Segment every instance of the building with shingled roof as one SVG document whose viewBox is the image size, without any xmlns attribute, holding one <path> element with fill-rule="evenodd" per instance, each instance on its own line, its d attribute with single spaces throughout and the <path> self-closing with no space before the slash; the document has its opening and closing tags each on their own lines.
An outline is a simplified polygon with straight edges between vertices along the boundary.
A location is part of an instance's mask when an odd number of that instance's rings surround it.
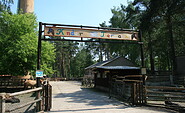
<svg viewBox="0 0 185 113">
<path fill-rule="evenodd" d="M 135 75 L 139 75 L 141 72 L 141 68 L 136 66 L 136 65 L 129 60 L 123 57 L 115 57 L 115 58 L 108 60 L 96 63 L 85 68 L 86 73 L 85 74 L 86 77 L 90 77 L 94 79 L 94 83 L 96 88 L 99 88 L 104 89 L 109 87 L 109 82 L 112 78 L 114 76 L 118 76 Z"/>
</svg>

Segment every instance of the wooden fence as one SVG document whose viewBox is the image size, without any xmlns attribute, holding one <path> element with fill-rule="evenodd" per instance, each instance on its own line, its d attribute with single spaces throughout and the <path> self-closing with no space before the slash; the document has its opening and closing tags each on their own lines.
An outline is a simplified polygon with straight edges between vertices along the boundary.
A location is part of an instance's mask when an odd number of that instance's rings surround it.
<svg viewBox="0 0 185 113">
<path fill-rule="evenodd" d="M 185 113 L 184 107 L 185 109 L 185 88 L 174 87 L 160 86 L 145 86 L 146 90 L 146 97 L 147 105 L 156 106 L 161 106 L 172 109 L 179 111 L 184 111 Z"/>
<path fill-rule="evenodd" d="M 145 104 L 146 100 L 145 99 L 145 90 L 143 86 L 143 85 L 145 82 L 145 76 L 141 75 L 126 75 L 128 76 L 124 76 L 122 77 L 118 76 L 114 78 L 113 79 L 110 83 L 110 86 L 109 91 L 110 97 L 114 96 L 124 100 L 134 105 L 140 105 Z"/>
<path fill-rule="evenodd" d="M 40 109 L 41 101 L 42 99 L 40 94 L 42 90 L 42 87 L 37 88 L 24 91 L 13 93 L 9 94 L 5 93 L 2 94 L 2 92 L 0 97 L 1 97 L 0 103 L 1 107 L 0 106 L 1 113 L 10 112 L 17 111 L 15 110 L 20 109 L 26 106 L 33 105 L 31 104 L 37 103 L 37 111 L 38 111 L 42 110 Z M 19 103 L 14 105 L 16 105 L 15 107 L 13 106 L 10 108 L 9 109 L 6 101 L 6 100 L 10 99 L 10 101 L 14 101 L 12 100 L 16 98 L 13 98 L 16 96 L 23 95 L 30 93 L 31 93 L 33 92 L 37 92 L 37 94 L 36 99 L 33 100 L 29 102 L 20 104 L 19 102 L 22 100 L 19 100 L 19 98 L 17 98 L 15 99 L 20 101 L 17 102 Z"/>
<path fill-rule="evenodd" d="M 172 76 L 172 72 L 170 71 L 159 71 L 149 72 L 148 70 L 147 75 L 146 85 L 159 86 L 163 86 L 170 85 L 174 83 L 174 76 Z"/>
<path fill-rule="evenodd" d="M 52 89 L 51 85 L 47 84 L 46 84 L 42 87 L 41 87 L 33 89 L 23 91 L 12 93 L 0 93 L 0 113 L 11 112 L 15 111 L 16 112 L 30 112 L 45 111 L 50 111 L 52 103 L 51 104 L 52 93 Z M 31 108 L 31 111 L 30 110 Z"/>
<path fill-rule="evenodd" d="M 28 79 L 19 79 L 11 78 L 9 79 L 0 79 L 0 88 L 24 88 L 24 82 Z"/>
</svg>

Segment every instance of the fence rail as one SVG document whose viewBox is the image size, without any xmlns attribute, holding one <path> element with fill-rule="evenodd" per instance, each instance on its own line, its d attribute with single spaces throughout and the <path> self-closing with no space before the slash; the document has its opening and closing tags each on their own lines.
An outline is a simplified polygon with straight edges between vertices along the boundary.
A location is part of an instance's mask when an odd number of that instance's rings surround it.
<svg viewBox="0 0 185 113">
<path fill-rule="evenodd" d="M 146 100 L 144 99 L 146 98 L 145 95 L 145 90 L 143 86 L 143 85 L 145 82 L 145 76 L 141 75 L 128 75 L 124 76 L 117 76 L 110 81 L 110 86 L 109 90 L 110 88 L 109 94 L 110 92 L 110 97 L 113 96 L 117 96 L 115 97 L 121 98 L 134 105 L 138 105 L 145 104 Z"/>
<path fill-rule="evenodd" d="M 0 88 L 25 88 L 25 87 L 24 84 L 25 86 L 25 81 L 28 80 L 33 80 L 31 79 L 26 79 L 14 78 L 10 78 L 8 79 L 0 79 Z"/>
<path fill-rule="evenodd" d="M 170 87 L 164 86 L 145 86 L 146 90 L 146 97 L 147 105 L 163 106 L 167 108 L 173 109 L 174 110 L 181 111 L 185 112 L 185 88 Z"/>
<path fill-rule="evenodd" d="M 0 79 L 0 88 L 23 88 L 24 86 L 24 81 L 25 83 L 26 79 L 16 79 L 12 78 L 10 79 Z"/>
<path fill-rule="evenodd" d="M 51 104 L 52 94 L 52 88 L 48 81 L 48 83 L 46 84 L 45 84 L 41 87 L 33 89 L 23 91 L 12 93 L 0 93 L 0 113 L 11 112 L 13 111 L 18 112 L 29 112 L 46 111 L 50 111 L 52 103 Z"/>
<path fill-rule="evenodd" d="M 43 90 L 42 87 L 40 87 L 38 88 L 32 89 L 24 91 L 23 91 L 12 93 L 8 94 L 10 93 L 1 93 L 0 97 L 1 97 L 0 103 L 1 107 L 0 106 L 1 113 L 10 112 L 20 109 L 24 107 L 32 104 L 37 103 L 37 106 L 40 105 L 42 98 L 43 97 L 37 95 L 40 95 L 41 91 Z M 37 92 L 36 98 L 32 101 L 21 103 L 19 103 L 20 101 L 19 99 L 20 97 L 20 95 L 24 95 L 30 93 L 34 93 L 32 92 Z M 19 104 L 14 104 L 15 105 L 10 108 L 9 109 L 9 105 L 5 102 L 8 101 L 12 101 L 13 104 L 14 102 L 15 99 L 18 100 L 18 103 Z M 19 98 L 14 98 L 16 97 L 15 96 L 19 97 Z M 37 109 L 38 111 L 41 109 Z"/>
</svg>

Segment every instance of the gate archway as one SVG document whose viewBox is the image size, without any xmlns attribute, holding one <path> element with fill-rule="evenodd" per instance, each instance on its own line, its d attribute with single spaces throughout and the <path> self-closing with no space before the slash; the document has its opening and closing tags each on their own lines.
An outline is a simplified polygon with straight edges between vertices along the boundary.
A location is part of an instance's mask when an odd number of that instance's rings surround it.
<svg viewBox="0 0 185 113">
<path fill-rule="evenodd" d="M 39 22 L 39 28 L 38 47 L 38 51 L 37 66 L 37 70 L 40 70 L 41 68 L 41 47 L 42 41 L 68 41 L 87 42 L 91 42 L 110 43 L 120 43 L 137 44 L 140 48 L 141 63 L 141 67 L 144 67 L 144 62 L 143 47 L 143 43 L 141 37 L 141 31 L 134 30 L 130 29 L 112 28 L 104 27 L 99 27 L 85 26 L 73 25 L 55 24 L 45 23 Z M 133 93 L 133 103 L 137 103 L 138 99 L 136 98 L 140 98 L 140 102 L 141 100 L 140 96 L 142 95 L 139 93 Z M 37 81 L 37 86 L 40 86 L 40 79 L 38 76 Z M 132 88 L 135 90 L 133 92 L 140 89 L 141 86 L 137 87 Z M 65 38 L 50 38 L 52 37 L 67 37 Z M 142 83 L 144 86 L 145 82 L 142 82 Z M 97 40 L 92 40 L 94 39 L 99 39 Z M 72 37 L 73 38 L 68 38 L 68 37 Z"/>
</svg>

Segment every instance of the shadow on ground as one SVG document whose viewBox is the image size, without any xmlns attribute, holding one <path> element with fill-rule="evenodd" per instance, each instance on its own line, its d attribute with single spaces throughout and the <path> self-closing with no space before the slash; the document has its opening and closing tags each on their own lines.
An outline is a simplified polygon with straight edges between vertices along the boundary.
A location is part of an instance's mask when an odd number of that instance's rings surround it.
<svg viewBox="0 0 185 113">
<path fill-rule="evenodd" d="M 108 94 L 107 94 L 104 92 L 102 92 L 98 90 L 91 88 L 82 88 L 80 89 L 82 90 L 71 93 L 61 93 L 53 97 L 56 98 L 68 98 L 68 102 L 75 103 L 87 103 L 88 105 L 97 106 L 109 105 L 111 104 L 116 105 L 120 105 L 125 103 L 120 102 L 115 99 L 109 99 Z M 127 105 L 125 104 L 125 106 L 129 106 Z"/>
<path fill-rule="evenodd" d="M 52 112 L 66 112 L 89 111 L 97 110 L 110 109 L 125 109 L 129 108 L 142 109 L 156 111 L 156 112 L 158 111 L 166 113 L 177 113 L 175 112 L 170 110 L 158 108 L 142 107 L 134 107 L 129 105 L 129 104 L 122 102 L 119 101 L 113 98 L 109 99 L 108 94 L 104 92 L 91 88 L 82 88 L 80 89 L 82 90 L 71 93 L 61 93 L 53 97 L 54 98 L 68 98 L 67 101 L 67 102 L 72 103 L 85 103 L 85 104 L 98 107 L 99 108 L 94 108 L 90 109 L 86 108 L 81 108 L 73 110 L 67 110 L 51 111 Z M 108 108 L 102 107 L 106 105 L 112 105 L 117 107 L 110 107 Z"/>
</svg>

